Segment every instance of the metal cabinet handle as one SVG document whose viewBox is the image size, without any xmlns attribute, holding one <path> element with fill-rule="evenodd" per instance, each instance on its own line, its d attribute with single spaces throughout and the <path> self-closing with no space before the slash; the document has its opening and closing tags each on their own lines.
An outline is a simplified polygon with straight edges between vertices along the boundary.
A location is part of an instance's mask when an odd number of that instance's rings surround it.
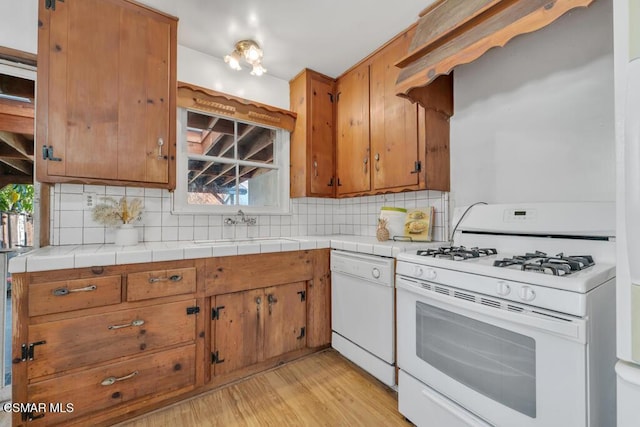
<svg viewBox="0 0 640 427">
<path fill-rule="evenodd" d="M 82 288 L 73 289 L 63 288 L 57 288 L 52 292 L 54 296 L 63 296 L 76 292 L 86 292 L 98 290 L 96 285 L 90 285 Z"/>
<path fill-rule="evenodd" d="M 146 322 L 142 319 L 138 319 L 126 324 L 116 325 L 112 325 L 108 326 L 108 329 L 110 330 L 123 329 L 121 328 L 134 327 L 141 326 Z"/>
<path fill-rule="evenodd" d="M 154 283 L 168 281 L 177 282 L 182 280 L 183 276 L 181 275 L 173 275 L 169 277 L 152 277 L 148 279 L 149 284 L 150 283 Z"/>
<path fill-rule="evenodd" d="M 379 169 L 380 171 L 379 167 L 379 163 L 380 157 L 379 153 L 376 153 L 374 158 L 375 158 L 376 163 L 375 164 L 375 169 L 378 173 Z"/>
<path fill-rule="evenodd" d="M 272 305 L 278 302 L 277 298 L 272 294 L 268 294 L 267 296 L 268 304 L 269 315 L 273 314 L 272 313 Z"/>
<path fill-rule="evenodd" d="M 157 141 L 158 149 L 158 160 L 162 160 L 163 159 L 162 148 L 164 144 L 164 142 L 163 138 L 159 137 Z"/>
<path fill-rule="evenodd" d="M 102 386 L 109 386 L 119 381 L 130 379 L 138 375 L 138 371 L 135 371 L 123 377 L 115 377 L 113 376 L 105 378 L 101 383 Z"/>
</svg>

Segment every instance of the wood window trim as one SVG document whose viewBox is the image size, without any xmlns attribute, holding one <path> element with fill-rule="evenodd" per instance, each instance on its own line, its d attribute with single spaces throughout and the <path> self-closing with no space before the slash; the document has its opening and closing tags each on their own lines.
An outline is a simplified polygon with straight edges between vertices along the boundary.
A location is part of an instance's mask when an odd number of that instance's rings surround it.
<svg viewBox="0 0 640 427">
<path fill-rule="evenodd" d="M 440 0 L 422 12 L 418 21 L 416 34 L 407 55 L 395 64 L 402 69 L 396 83 L 396 93 L 421 104 L 425 99 L 416 90 L 429 84 L 439 76 L 447 74 L 456 66 L 472 62 L 494 47 L 502 47 L 516 36 L 538 30 L 550 24 L 570 10 L 579 7 L 588 7 L 594 0 L 485 0 L 474 2 L 463 0 Z"/>
<path fill-rule="evenodd" d="M 281 128 L 290 132 L 294 130 L 297 113 L 252 101 L 213 90 L 182 82 L 178 82 L 177 89 L 177 107 L 185 108 L 204 112 L 208 112 L 238 120 L 262 124 L 271 127 Z"/>
<path fill-rule="evenodd" d="M 37 55 L 30 53 L 6 47 L 0 46 L 0 59 L 3 59 L 12 62 L 24 64 L 35 67 L 37 66 Z"/>
</svg>

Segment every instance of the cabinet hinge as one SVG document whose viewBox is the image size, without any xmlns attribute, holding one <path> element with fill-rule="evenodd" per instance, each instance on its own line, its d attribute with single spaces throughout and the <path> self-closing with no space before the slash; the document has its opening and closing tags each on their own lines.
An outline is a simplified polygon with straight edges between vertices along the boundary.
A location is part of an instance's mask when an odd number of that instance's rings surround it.
<svg viewBox="0 0 640 427">
<path fill-rule="evenodd" d="M 220 306 L 212 308 L 211 313 L 211 320 L 219 320 L 220 312 L 221 310 L 225 308 L 225 306 Z"/>
<path fill-rule="evenodd" d="M 300 295 L 301 302 L 304 302 L 306 299 L 306 291 L 299 291 L 296 293 Z"/>
<path fill-rule="evenodd" d="M 329 96 L 331 104 L 332 103 L 334 103 L 334 97 L 333 93 L 328 92 L 328 96 Z"/>
<path fill-rule="evenodd" d="M 329 180 L 328 186 L 332 187 L 333 185 L 334 187 L 334 177 L 331 177 L 330 182 Z"/>
<path fill-rule="evenodd" d="M 32 421 L 42 418 L 46 415 L 43 413 L 37 415 L 36 416 L 35 411 L 26 411 L 21 413 L 21 420 L 25 422 Z"/>
<path fill-rule="evenodd" d="M 300 330 L 300 334 L 297 338 L 297 339 L 301 339 L 305 337 L 306 333 L 306 329 L 305 327 L 301 327 Z"/>
<path fill-rule="evenodd" d="M 52 161 L 61 162 L 63 158 L 58 158 L 54 157 L 54 147 L 52 146 L 43 145 L 42 152 L 42 156 L 43 160 L 48 160 Z"/>
<path fill-rule="evenodd" d="M 21 361 L 33 360 L 35 356 L 35 354 L 34 347 L 40 345 L 46 344 L 46 341 L 42 340 L 37 342 L 26 344 L 22 344 L 21 351 Z"/>
<path fill-rule="evenodd" d="M 199 314 L 200 312 L 200 307 L 196 306 L 192 306 L 194 307 L 187 307 L 186 311 L 187 315 Z"/>
<path fill-rule="evenodd" d="M 422 171 L 422 168 L 421 161 L 416 161 L 414 164 L 414 170 L 410 172 L 413 174 L 414 173 L 418 173 Z"/>
<path fill-rule="evenodd" d="M 218 351 L 211 353 L 211 364 L 219 364 L 224 362 L 224 359 L 220 359 Z"/>
<path fill-rule="evenodd" d="M 55 10 L 56 8 L 56 1 L 64 2 L 66 0 L 45 0 L 45 8 L 48 9 Z"/>
</svg>

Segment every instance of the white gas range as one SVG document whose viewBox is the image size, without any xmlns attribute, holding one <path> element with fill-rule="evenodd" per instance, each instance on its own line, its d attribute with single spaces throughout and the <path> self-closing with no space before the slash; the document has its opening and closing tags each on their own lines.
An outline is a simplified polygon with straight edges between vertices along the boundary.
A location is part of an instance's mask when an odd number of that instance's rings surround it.
<svg viewBox="0 0 640 427">
<path fill-rule="evenodd" d="M 407 252 L 399 255 L 396 272 L 398 326 L 399 410 L 416 425 L 579 426 L 615 425 L 615 238 L 615 208 L 613 203 L 548 203 L 513 205 L 477 205 L 465 212 L 455 234 L 453 247 Z"/>
</svg>

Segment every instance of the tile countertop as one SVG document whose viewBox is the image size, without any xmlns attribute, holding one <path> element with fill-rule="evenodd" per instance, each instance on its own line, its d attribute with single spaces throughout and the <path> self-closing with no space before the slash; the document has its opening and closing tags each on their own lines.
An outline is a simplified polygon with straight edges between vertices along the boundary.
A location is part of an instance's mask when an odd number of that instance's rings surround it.
<svg viewBox="0 0 640 427">
<path fill-rule="evenodd" d="M 442 246 L 445 242 L 404 242 L 392 241 L 378 242 L 375 237 L 340 235 L 332 236 L 311 236 L 231 241 L 194 242 L 190 241 L 180 242 L 144 242 L 134 246 L 117 246 L 113 244 L 79 245 L 50 246 L 30 251 L 10 259 L 8 271 L 12 273 L 19 273 L 110 265 L 141 263 L 251 254 L 329 248 L 389 257 L 395 257 L 400 253 L 410 249 Z"/>
</svg>

